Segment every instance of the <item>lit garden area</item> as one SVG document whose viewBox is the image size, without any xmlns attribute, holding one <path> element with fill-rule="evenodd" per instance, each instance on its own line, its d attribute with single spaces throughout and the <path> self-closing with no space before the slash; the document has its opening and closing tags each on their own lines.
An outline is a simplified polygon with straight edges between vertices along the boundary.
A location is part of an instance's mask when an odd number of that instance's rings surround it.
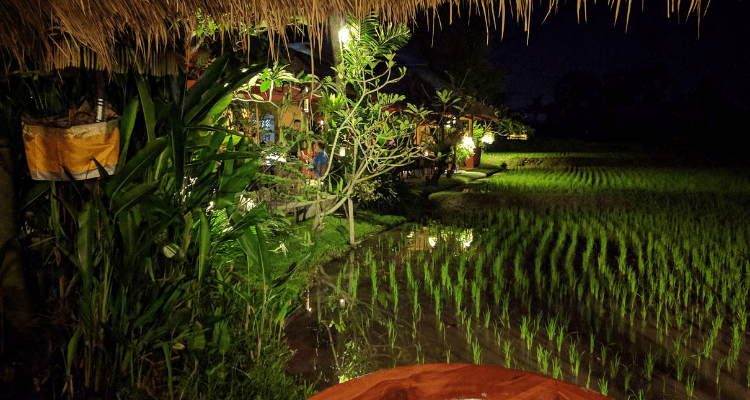
<svg viewBox="0 0 750 400">
<path fill-rule="evenodd" d="M 750 265 L 750 169 L 726 133 L 744 102 L 709 106 L 713 85 L 682 94 L 650 67 L 640 76 L 646 95 L 633 89 L 627 74 L 606 76 L 563 75 L 555 85 L 553 102 L 541 97 L 526 107 L 513 107 L 512 78 L 493 61 L 507 24 L 528 35 L 533 19 L 531 1 L 360 3 L 216 2 L 87 3 L 51 0 L 43 7 L 4 2 L 0 21 L 2 65 L 0 117 L 0 399 L 211 399 L 488 398 L 745 399 L 750 395 L 750 352 L 746 346 Z M 705 15 L 706 4 L 673 5 L 670 14 Z M 702 130 L 725 133 L 724 147 L 710 147 Z M 630 3 L 609 2 L 607 13 L 630 17 Z M 635 141 L 621 131 L 650 124 Z M 479 29 L 457 27 L 469 17 L 479 18 Z M 665 103 L 641 122 L 632 115 Z M 643 132 L 664 132 L 655 139 Z"/>
</svg>

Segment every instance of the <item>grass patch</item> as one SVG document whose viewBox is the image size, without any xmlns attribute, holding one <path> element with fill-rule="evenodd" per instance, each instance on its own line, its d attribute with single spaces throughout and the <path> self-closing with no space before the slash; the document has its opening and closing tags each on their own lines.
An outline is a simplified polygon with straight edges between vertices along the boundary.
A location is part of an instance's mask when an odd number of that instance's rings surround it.
<svg viewBox="0 0 750 400">
<path fill-rule="evenodd" d="M 349 242 L 348 221 L 344 218 L 339 218 L 327 215 L 324 219 L 324 226 L 322 230 L 317 232 L 311 232 L 312 219 L 297 224 L 292 227 L 290 234 L 273 238 L 279 245 L 283 244 L 286 249 L 286 253 L 279 248 L 276 252 L 273 261 L 289 264 L 299 262 L 307 257 L 305 264 L 309 266 L 317 265 L 341 256 L 350 248 Z M 405 217 L 389 215 L 380 215 L 365 211 L 355 212 L 355 238 L 359 240 L 383 231 L 406 221 Z M 275 247 L 272 242 L 270 246 Z"/>
</svg>

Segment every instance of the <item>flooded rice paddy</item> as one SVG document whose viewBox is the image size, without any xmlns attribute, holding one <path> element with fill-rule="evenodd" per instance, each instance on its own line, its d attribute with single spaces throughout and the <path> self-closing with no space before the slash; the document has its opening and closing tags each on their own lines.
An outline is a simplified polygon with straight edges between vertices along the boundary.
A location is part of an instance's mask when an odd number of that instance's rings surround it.
<svg viewBox="0 0 750 400">
<path fill-rule="evenodd" d="M 320 344 L 318 353 L 330 356 L 318 366 L 328 371 L 325 386 L 394 366 L 441 362 L 495 365 L 535 372 L 583 386 L 615 398 L 649 398 L 750 399 L 750 351 L 747 328 L 750 267 L 750 227 L 747 209 L 732 196 L 748 189 L 746 179 L 730 186 L 732 194 L 697 192 L 689 187 L 644 197 L 649 201 L 672 201 L 670 205 L 649 204 L 627 208 L 533 208 L 514 206 L 447 222 L 410 225 L 369 240 L 342 259 L 322 267 L 316 284 L 306 293 L 307 318 L 314 319 Z M 491 182 L 481 182 L 483 192 Z"/>
</svg>

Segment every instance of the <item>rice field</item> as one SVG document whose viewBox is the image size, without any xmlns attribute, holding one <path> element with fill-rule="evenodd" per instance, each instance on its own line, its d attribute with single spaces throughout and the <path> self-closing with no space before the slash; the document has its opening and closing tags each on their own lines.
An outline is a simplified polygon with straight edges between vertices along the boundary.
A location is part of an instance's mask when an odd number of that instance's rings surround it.
<svg viewBox="0 0 750 400">
<path fill-rule="evenodd" d="M 383 368 L 429 362 L 454 362 L 496 365 L 539 373 L 578 384 L 618 399 L 637 398 L 750 398 L 750 349 L 748 342 L 748 294 L 750 283 L 750 182 L 747 171 L 720 169 L 640 168 L 583 166 L 570 168 L 515 169 L 473 183 L 473 192 L 462 196 L 502 196 L 507 193 L 564 193 L 581 196 L 615 195 L 629 199 L 628 207 L 527 207 L 516 205 L 454 221 L 417 225 L 380 237 L 341 263 L 327 266 L 315 295 L 320 297 L 319 318 L 338 332 L 331 345 L 335 347 L 341 381 Z"/>
</svg>

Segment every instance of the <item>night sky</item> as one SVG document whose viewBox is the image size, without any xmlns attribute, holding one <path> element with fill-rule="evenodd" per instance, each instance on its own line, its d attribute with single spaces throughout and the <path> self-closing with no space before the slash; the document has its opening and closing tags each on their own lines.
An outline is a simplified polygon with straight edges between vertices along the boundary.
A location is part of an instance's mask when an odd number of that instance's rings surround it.
<svg viewBox="0 0 750 400">
<path fill-rule="evenodd" d="M 588 5 L 588 22 L 577 23 L 575 7 L 571 4 L 561 6 L 557 15 L 551 14 L 543 24 L 544 10 L 535 12 L 529 37 L 515 24 L 507 24 L 503 40 L 496 40 L 491 57 L 492 62 L 507 72 L 508 106 L 514 109 L 524 108 L 535 98 L 540 98 L 543 104 L 552 102 L 554 84 L 567 72 L 576 70 L 592 72 L 599 77 L 642 62 L 662 63 L 670 68 L 672 76 L 680 82 L 683 90 L 690 90 L 703 76 L 712 75 L 721 91 L 726 93 L 736 104 L 748 106 L 748 74 L 750 70 L 749 33 L 746 19 L 750 12 L 750 2 L 734 0 L 713 1 L 703 17 L 699 28 L 695 15 L 686 20 L 684 16 L 667 18 L 665 1 L 646 1 L 644 12 L 639 7 L 632 10 L 626 34 L 624 14 L 621 10 L 616 26 L 614 22 L 614 12 L 602 1 Z"/>
<path fill-rule="evenodd" d="M 412 27 L 414 37 L 409 47 L 426 59 L 428 64 L 445 69 L 449 62 L 461 63 L 463 55 L 453 58 L 445 47 L 460 51 L 462 47 L 473 48 L 472 53 L 485 52 L 481 56 L 505 74 L 506 103 L 511 110 L 522 112 L 540 121 L 547 116 L 540 109 L 560 107 L 555 95 L 556 87 L 564 76 L 577 73 L 603 83 L 604 89 L 597 89 L 611 97 L 613 91 L 612 84 L 620 76 L 630 76 L 631 83 L 647 70 L 644 66 L 655 66 L 662 72 L 656 93 L 643 93 L 651 102 L 640 102 L 639 94 L 629 93 L 630 104 L 609 100 L 608 121 L 598 123 L 602 132 L 611 131 L 613 126 L 622 126 L 621 135 L 646 127 L 655 131 L 671 131 L 667 136 L 676 137 L 689 126 L 702 125 L 691 134 L 694 138 L 710 130 L 725 131 L 737 123 L 737 115 L 750 110 L 750 42 L 747 19 L 750 14 L 750 1 L 726 0 L 711 3 L 699 26 L 695 14 L 686 19 L 685 6 L 679 17 L 674 13 L 667 19 L 667 2 L 650 0 L 641 11 L 640 1 L 635 1 L 626 32 L 624 7 L 615 25 L 614 11 L 603 1 L 588 1 L 588 21 L 577 21 L 575 2 L 563 4 L 544 21 L 546 6 L 537 8 L 532 16 L 531 32 L 529 36 L 510 16 L 507 20 L 504 36 L 500 37 L 499 29 L 491 32 L 490 47 L 483 50 L 467 42 L 486 41 L 484 20 L 474 14 L 468 27 L 443 29 L 441 46 L 431 50 L 439 55 L 430 59 L 423 47 L 430 35 L 424 20 Z M 620 121 L 642 118 L 642 126 L 627 126 Z M 590 120 L 599 110 L 590 109 L 588 115 L 578 116 L 578 120 Z M 688 117 L 699 111 L 705 112 L 700 121 L 689 121 Z M 461 19 L 453 24 L 466 26 L 468 15 L 463 11 Z M 666 104 L 649 115 L 643 112 L 658 104 Z M 574 127 L 569 130 L 589 131 L 598 127 Z M 669 121 L 682 120 L 685 126 L 678 126 Z M 580 85 L 572 91 L 574 96 L 582 90 Z M 596 95 L 587 100 L 596 102 Z"/>
</svg>

